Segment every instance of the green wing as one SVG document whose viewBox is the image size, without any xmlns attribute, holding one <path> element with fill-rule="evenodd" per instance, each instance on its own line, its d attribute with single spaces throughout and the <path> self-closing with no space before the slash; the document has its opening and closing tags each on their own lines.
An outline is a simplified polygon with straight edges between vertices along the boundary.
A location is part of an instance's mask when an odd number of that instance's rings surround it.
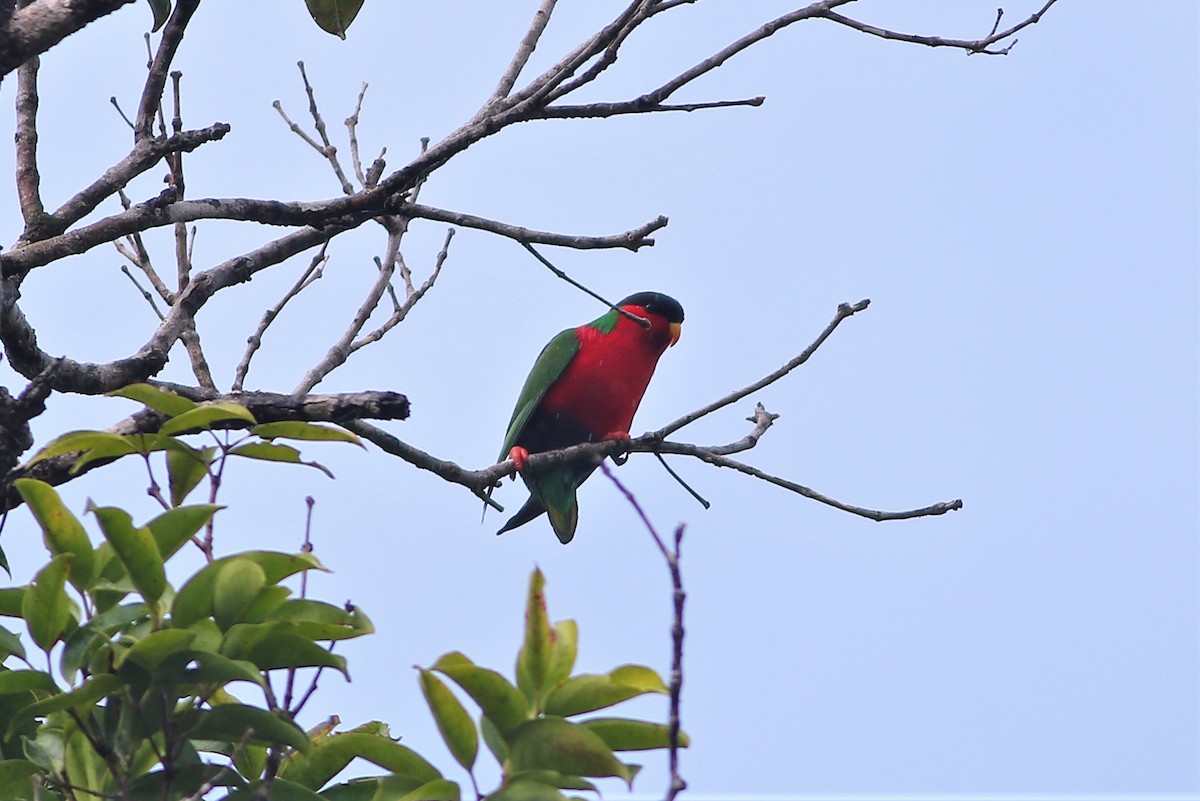
<svg viewBox="0 0 1200 801">
<path fill-rule="evenodd" d="M 545 347 L 539 355 L 525 382 L 513 412 L 499 456 L 498 461 L 505 460 L 533 412 L 550 386 L 558 379 L 579 350 L 579 343 L 575 329 L 567 329 L 555 336 Z"/>
</svg>

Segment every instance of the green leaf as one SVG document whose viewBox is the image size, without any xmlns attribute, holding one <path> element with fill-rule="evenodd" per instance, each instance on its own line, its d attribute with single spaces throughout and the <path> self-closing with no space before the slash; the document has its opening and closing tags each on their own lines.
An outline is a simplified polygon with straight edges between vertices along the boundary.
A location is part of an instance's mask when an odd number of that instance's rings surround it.
<svg viewBox="0 0 1200 801">
<path fill-rule="evenodd" d="M 440 732 L 449 749 L 457 762 L 468 771 L 472 771 L 478 752 L 478 735 L 474 722 L 459 700 L 437 676 L 428 670 L 420 669 L 420 679 L 422 691 Z"/>
<path fill-rule="evenodd" d="M 32 465 L 49 458 L 69 453 L 86 452 L 96 448 L 103 448 L 112 455 L 122 455 L 137 452 L 127 439 L 120 435 L 100 431 L 80 430 L 65 433 L 50 442 L 32 458 L 28 464 Z"/>
<path fill-rule="evenodd" d="M 169 417 L 174 417 L 196 408 L 197 404 L 189 399 L 144 383 L 130 385 L 108 393 L 109 396 L 129 398 Z M 164 0 L 159 4 L 164 10 L 161 20 L 157 8 L 155 8 L 155 31 L 164 23 L 170 9 L 169 0 Z M 150 0 L 152 8 L 156 6 L 155 0 Z"/>
<path fill-rule="evenodd" d="M 331 427 L 303 421 L 281 421 L 257 425 L 251 429 L 251 433 L 267 440 L 279 438 L 306 441 L 335 441 L 355 443 L 365 448 L 358 436 L 344 429 Z"/>
<path fill-rule="evenodd" d="M 131 801 L 163 801 L 161 799 L 192 798 L 197 791 L 207 783 L 217 787 L 241 787 L 247 783 L 232 771 L 224 770 L 222 765 L 194 763 L 174 767 L 170 773 L 161 770 L 137 777 L 129 786 L 127 798 Z"/>
<path fill-rule="evenodd" d="M 26 653 L 18 635 L 4 627 L 0 627 L 0 665 L 10 655 L 15 655 L 23 661 L 26 657 Z"/>
<path fill-rule="evenodd" d="M 614 751 L 627 751 L 657 749 L 669 747 L 668 727 L 664 725 L 645 721 L 617 718 L 594 718 L 579 723 L 599 736 Z M 680 730 L 678 740 L 679 747 L 688 747 L 691 739 Z"/>
<path fill-rule="evenodd" d="M 188 650 L 196 636 L 195 632 L 179 629 L 166 629 L 152 632 L 134 643 L 124 656 L 124 660 L 138 663 L 153 673 L 165 659 L 175 653 Z"/>
<path fill-rule="evenodd" d="M 64 772 L 75 786 L 89 788 L 98 793 L 112 792 L 116 789 L 104 761 L 90 744 L 76 722 L 72 720 L 64 722 L 63 731 L 65 748 L 64 761 Z M 127 728 L 117 731 L 107 732 L 107 739 L 112 743 L 116 752 L 122 755 L 128 752 L 129 738 Z M 76 795 L 76 801 L 84 801 Z"/>
<path fill-rule="evenodd" d="M 28 760 L 20 759 L 5 759 L 0 761 L 0 791 L 9 785 L 30 777 L 39 771 L 38 766 Z"/>
<path fill-rule="evenodd" d="M 271 801 L 327 801 L 327 799 L 304 787 L 282 779 L 276 778 L 269 786 L 269 797 Z M 243 787 L 239 788 L 224 798 L 223 801 L 255 801 L 255 799 L 268 797 L 260 790 L 265 782 L 255 781 Z"/>
<path fill-rule="evenodd" d="M 540 569 L 535 569 L 531 575 L 526 603 L 524 640 L 518 655 L 516 667 L 518 685 L 532 706 L 540 709 L 540 700 L 543 695 L 553 656 L 553 638 L 547 613 L 544 591 L 545 579 Z"/>
<path fill-rule="evenodd" d="M 556 787 L 540 781 L 525 779 L 516 779 L 511 781 L 506 781 L 504 785 L 495 792 L 484 797 L 484 801 L 566 801 L 567 797 Z"/>
<path fill-rule="evenodd" d="M 153 13 L 153 21 L 152 32 L 156 32 L 163 26 L 170 16 L 171 8 L 171 4 L 170 0 L 147 0 Z"/>
<path fill-rule="evenodd" d="M 71 583 L 82 592 L 89 588 L 95 577 L 94 551 L 82 524 L 66 507 L 53 487 L 45 482 L 33 479 L 16 479 L 14 485 L 42 528 L 45 543 L 52 556 L 68 552 L 75 557 L 70 576 Z"/>
<path fill-rule="evenodd" d="M 246 407 L 233 403 L 222 402 L 204 404 L 170 419 L 159 430 L 159 435 L 171 435 L 194 430 L 209 430 L 214 423 L 232 420 L 238 420 L 250 423 L 252 425 L 257 422 Z"/>
<path fill-rule="evenodd" d="M 173 555 L 197 533 L 223 506 L 212 504 L 179 506 L 161 514 L 146 524 L 154 538 L 164 562 Z"/>
<path fill-rule="evenodd" d="M 618 667 L 609 672 L 609 676 L 615 684 L 637 689 L 643 692 L 666 694 L 670 691 L 657 672 L 647 666 L 627 664 Z"/>
<path fill-rule="evenodd" d="M 61 675 L 69 681 L 73 680 L 74 676 L 82 667 L 93 659 L 97 652 L 107 647 L 113 635 L 124 630 L 136 621 L 148 620 L 149 610 L 145 604 L 137 603 L 123 606 L 117 606 L 95 615 L 66 638 L 59 665 Z"/>
<path fill-rule="evenodd" d="M 71 467 L 71 473 L 77 473 L 85 466 L 97 461 L 111 461 L 126 455 L 135 454 L 140 454 L 144 455 L 163 450 L 168 446 L 155 435 L 149 434 L 132 434 L 119 437 L 119 441 L 114 440 L 106 444 L 100 444 L 84 452 Z"/>
<path fill-rule="evenodd" d="M 56 693 L 60 691 L 53 678 L 49 673 L 33 670 L 0 670 L 0 695 L 20 692 L 35 691 Z"/>
<path fill-rule="evenodd" d="M 237 703 L 231 703 L 217 706 L 200 714 L 199 721 L 187 735 L 193 739 L 211 739 L 238 742 L 248 730 L 253 729 L 254 733 L 249 741 L 260 744 L 284 744 L 292 746 L 305 753 L 309 750 L 308 738 L 296 725 L 266 710 Z"/>
<path fill-rule="evenodd" d="M 38 730 L 35 738 L 25 738 L 24 743 L 24 752 L 27 759 L 44 771 L 61 774 L 64 762 L 65 747 L 62 729 L 47 726 L 43 726 Z"/>
<path fill-rule="evenodd" d="M 219 627 L 226 631 L 236 623 L 241 622 L 240 616 L 266 583 L 265 573 L 261 567 L 250 559 L 233 558 L 221 566 L 214 581 L 213 594 L 213 615 Z"/>
<path fill-rule="evenodd" d="M 23 615 L 22 609 L 24 597 L 27 589 L 26 587 L 8 587 L 6 588 L 0 588 L 0 616 L 21 618 Z"/>
<path fill-rule="evenodd" d="M 155 537 L 147 527 L 135 527 L 128 512 L 115 507 L 93 507 L 89 510 L 95 514 L 108 541 L 128 573 L 135 586 L 147 601 L 153 602 L 159 599 L 167 586 L 163 562 Z"/>
<path fill-rule="evenodd" d="M 250 661 L 262 670 L 304 667 L 331 667 L 341 672 L 348 678 L 345 658 L 330 652 L 311 640 L 282 628 L 286 624 L 269 623 L 265 624 L 235 624 L 228 632 L 221 652 L 228 657 Z"/>
<path fill-rule="evenodd" d="M 507 759 L 507 744 L 496 727 L 486 715 L 481 717 L 480 722 L 480 731 L 484 741 L 493 755 L 499 763 L 504 764 Z"/>
<path fill-rule="evenodd" d="M 194 489 L 208 474 L 209 467 L 216 452 L 215 448 L 196 449 L 176 440 L 175 445 L 167 450 L 166 457 L 169 487 L 172 505 L 178 507 Z"/>
<path fill-rule="evenodd" d="M 495 671 L 477 666 L 461 653 L 451 652 L 441 657 L 431 668 L 447 676 L 461 687 L 480 706 L 484 713 L 494 724 L 501 735 L 505 738 L 529 717 L 529 709 L 525 698 L 520 690 Z"/>
<path fill-rule="evenodd" d="M 315 468 L 326 474 L 330 479 L 335 477 L 329 469 L 314 461 L 307 461 L 301 458 L 300 452 L 291 446 L 271 443 L 259 442 L 241 445 L 231 450 L 229 454 L 253 459 L 284 463 L 299 464 Z"/>
<path fill-rule="evenodd" d="M 122 686 L 122 682 L 115 674 L 103 673 L 92 676 L 80 687 L 67 693 L 58 694 L 36 702 L 26 707 L 21 711 L 20 716 L 30 716 L 39 717 L 69 709 L 81 710 L 92 707 L 98 700 L 118 691 Z M 12 730 L 12 723 L 8 728 Z"/>
<path fill-rule="evenodd" d="M 507 774 L 505 783 L 521 781 L 530 781 L 537 782 L 561 789 L 572 789 L 599 793 L 596 785 L 578 776 L 572 776 L 549 770 L 523 770 Z"/>
<path fill-rule="evenodd" d="M 355 758 L 362 758 L 406 780 L 407 789 L 441 779 L 441 774 L 431 764 L 414 751 L 387 736 L 359 731 L 351 731 L 327 736 L 314 746 L 306 756 L 287 762 L 280 770 L 281 777 L 311 789 L 319 789 L 340 772 Z"/>
<path fill-rule="evenodd" d="M 170 654 L 161 661 L 155 678 L 163 684 L 214 685 L 222 686 L 233 681 L 244 681 L 263 686 L 265 681 L 261 673 L 253 663 L 248 661 L 231 659 L 214 652 L 193 649 Z"/>
<path fill-rule="evenodd" d="M 185 582 L 176 595 L 172 605 L 172 620 L 177 627 L 185 628 L 213 613 L 213 590 L 216 578 L 223 565 L 233 559 L 249 559 L 263 569 L 267 584 L 272 585 L 300 571 L 312 569 L 326 570 L 312 554 L 291 554 L 263 551 L 250 551 L 217 560 L 207 565 Z"/>
<path fill-rule="evenodd" d="M 619 777 L 631 784 L 635 770 L 617 760 L 612 751 L 598 735 L 579 725 L 571 723 L 559 717 L 548 716 L 523 723 L 509 739 L 509 764 L 513 771 L 536 769 L 546 769 L 573 776 L 602 777 Z"/>
<path fill-rule="evenodd" d="M 37 575 L 31 585 L 27 588 L 22 601 L 22 615 L 25 619 L 31 636 L 40 649 L 48 653 L 64 631 L 70 617 L 71 604 L 64 588 L 74 558 L 73 554 L 65 553 L 54 557 Z"/>
<path fill-rule="evenodd" d="M 553 639 L 553 649 L 550 669 L 546 679 L 546 686 L 551 689 L 563 682 L 569 677 L 574 667 L 577 655 L 578 635 L 578 626 L 574 620 L 564 620 L 555 624 Z"/>
<path fill-rule="evenodd" d="M 398 801 L 461 801 L 460 788 L 456 783 L 443 779 L 436 779 L 418 787 L 401 797 Z"/>
<path fill-rule="evenodd" d="M 293 591 L 286 586 L 274 585 L 262 588 L 240 615 L 239 622 L 250 623 L 270 622 L 269 618 L 287 599 Z M 319 637 L 310 637 L 310 639 L 322 639 Z"/>
<path fill-rule="evenodd" d="M 322 30 L 335 35 L 344 40 L 347 31 L 363 4 L 363 0 L 305 0 L 310 14 L 314 20 Z"/>
<path fill-rule="evenodd" d="M 356 607 L 351 607 L 350 611 L 322 602 L 305 599 L 290 599 L 269 614 L 269 620 L 287 622 L 289 630 L 313 640 L 341 640 L 373 633 L 374 627 L 370 620 Z"/>
<path fill-rule="evenodd" d="M 668 693 L 667 689 L 658 675 L 652 670 L 643 666 L 627 665 L 616 668 L 608 674 L 583 674 L 571 677 L 551 691 L 546 699 L 545 710 L 547 714 L 566 717 L 608 707 L 637 696 L 649 693 Z"/>
</svg>

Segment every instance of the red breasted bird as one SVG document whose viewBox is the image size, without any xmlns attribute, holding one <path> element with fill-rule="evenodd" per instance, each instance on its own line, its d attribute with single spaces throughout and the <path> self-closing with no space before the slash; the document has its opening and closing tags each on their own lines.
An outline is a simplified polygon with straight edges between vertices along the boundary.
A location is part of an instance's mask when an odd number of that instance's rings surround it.
<svg viewBox="0 0 1200 801">
<path fill-rule="evenodd" d="M 565 545 L 573 538 L 578 520 L 576 490 L 597 466 L 584 461 L 535 469 L 524 464 L 529 455 L 582 443 L 629 437 L 629 428 L 661 354 L 678 340 L 684 315 L 681 305 L 669 296 L 655 292 L 640 292 L 621 300 L 617 307 L 649 322 L 648 326 L 613 309 L 591 323 L 559 333 L 544 347 L 525 382 L 509 424 L 499 460 L 512 459 L 531 494 L 520 510 L 497 533 L 502 533 L 525 524 L 546 512 L 558 539 Z"/>
</svg>

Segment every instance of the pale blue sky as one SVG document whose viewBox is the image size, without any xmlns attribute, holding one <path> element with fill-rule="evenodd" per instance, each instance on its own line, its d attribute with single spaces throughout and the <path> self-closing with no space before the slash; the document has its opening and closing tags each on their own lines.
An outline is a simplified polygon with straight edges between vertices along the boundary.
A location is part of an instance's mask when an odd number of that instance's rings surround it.
<svg viewBox="0 0 1200 801">
<path fill-rule="evenodd" d="M 1148 8 L 1062 1 L 1003 59 L 884 42 L 816 21 L 794 26 L 699 81 L 678 99 L 693 101 L 767 95 L 762 108 L 521 125 L 477 145 L 435 175 L 423 201 L 536 228 L 600 234 L 625 230 L 663 213 L 672 221 L 642 253 L 546 251 L 563 269 L 611 298 L 650 288 L 676 296 L 688 312 L 681 343 L 664 356 L 633 429 L 652 429 L 772 370 L 811 342 L 841 302 L 872 298 L 870 310 L 846 322 L 808 365 L 766 391 L 679 433 L 701 445 L 740 439 L 755 399 L 782 417 L 746 461 L 854 504 L 899 509 L 963 497 L 965 509 L 940 518 L 877 525 L 692 460 L 672 463 L 714 506 L 705 513 L 646 456 L 618 471 L 662 530 L 687 522 L 683 570 L 689 594 L 683 722 L 695 742 L 681 764 L 693 796 L 980 795 L 1200 794 L 1200 555 L 1198 551 L 1198 77 L 1196 4 L 1175 0 Z M 410 669 L 454 648 L 508 671 L 519 639 L 525 580 L 535 563 L 547 574 L 551 616 L 581 622 L 581 669 L 602 670 L 624 661 L 669 667 L 669 584 L 663 564 L 632 513 L 601 475 L 585 485 L 577 540 L 564 549 L 540 521 L 497 539 L 470 494 L 372 450 L 317 446 L 306 450 L 336 472 L 239 469 L 217 537 L 226 548 L 299 546 L 306 494 L 316 496 L 315 549 L 334 573 L 310 582 L 317 597 L 361 604 L 380 632 L 346 647 L 354 683 L 327 676 L 309 709 L 313 722 L 336 712 L 348 726 L 375 717 L 462 781 L 437 737 Z M 326 165 L 281 125 L 270 103 L 278 98 L 298 121 L 306 108 L 294 61 L 304 59 L 336 136 L 363 80 L 370 83 L 359 134 L 371 156 L 386 144 L 391 168 L 468 117 L 492 89 L 535 4 L 371 2 L 344 43 L 317 31 L 295 3 L 205 3 L 180 53 L 187 126 L 229 121 L 233 133 L 187 160 L 189 195 L 326 199 L 339 191 Z M 396 389 L 410 395 L 413 418 L 386 427 L 413 444 L 473 468 L 493 459 L 525 372 L 550 335 L 598 315 L 596 303 L 555 279 L 511 241 L 460 229 L 439 284 L 400 328 L 333 374 L 318 390 Z M 136 107 L 149 11 L 139 2 L 70 40 L 43 59 L 42 186 L 53 206 L 126 153 L 129 135 L 107 98 Z M 155 321 L 105 248 L 31 275 L 22 304 L 49 352 L 107 361 L 134 351 Z M 369 226 L 335 241 L 327 275 L 270 330 L 247 387 L 288 391 L 343 329 L 371 279 L 382 233 Z M 641 93 L 791 5 L 708 1 L 650 24 L 589 99 L 620 99 Z M 307 261 L 276 268 L 208 305 L 198 319 L 219 383 L 228 387 L 246 335 Z M 966 38 L 990 29 L 995 4 L 941 1 L 911 9 L 864 1 L 849 12 L 876 24 Z M 100 470 L 65 491 L 78 511 L 87 497 L 152 514 L 136 464 Z M 545 64 L 622 4 L 563 2 L 533 64 Z M 108 424 L 134 408 L 126 401 L 62 402 L 37 422 L 39 434 Z M 204 268 L 278 233 L 231 225 L 203 225 L 195 249 Z M 26 514 L 17 514 L 2 537 L 19 582 L 44 559 Z M 420 276 L 430 268 L 446 227 L 417 223 L 404 252 Z M 12 242 L 20 227 L 11 189 L 0 198 L 0 242 Z M 666 761 L 652 755 L 635 790 L 659 795 Z M 130 193 L 140 198 L 159 191 L 154 171 Z M 497 499 L 519 505 L 524 489 L 507 484 Z M 658 698 L 630 711 L 665 717 Z M 186 378 L 186 360 L 177 359 L 163 377 Z M 16 80 L 7 79 L 0 100 L 10 110 Z M 1006 7 L 1013 21 L 1035 7 Z"/>
</svg>

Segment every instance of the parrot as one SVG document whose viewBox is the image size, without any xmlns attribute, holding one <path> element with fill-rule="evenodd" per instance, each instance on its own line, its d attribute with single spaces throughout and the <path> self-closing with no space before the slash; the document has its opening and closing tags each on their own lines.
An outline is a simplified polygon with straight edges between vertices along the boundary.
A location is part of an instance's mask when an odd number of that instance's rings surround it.
<svg viewBox="0 0 1200 801">
<path fill-rule="evenodd" d="M 558 540 L 565 545 L 573 539 L 578 521 L 577 489 L 598 465 L 584 461 L 535 469 L 525 466 L 530 454 L 563 448 L 582 443 L 614 439 L 628 439 L 631 423 L 661 355 L 678 341 L 685 312 L 677 300 L 659 292 L 639 292 L 623 299 L 607 313 L 590 323 L 560 332 L 543 348 L 524 384 L 512 414 L 498 461 L 512 460 L 531 494 L 527 502 L 496 534 L 517 528 L 546 512 Z M 648 321 L 649 326 L 622 313 L 618 309 Z"/>
</svg>

